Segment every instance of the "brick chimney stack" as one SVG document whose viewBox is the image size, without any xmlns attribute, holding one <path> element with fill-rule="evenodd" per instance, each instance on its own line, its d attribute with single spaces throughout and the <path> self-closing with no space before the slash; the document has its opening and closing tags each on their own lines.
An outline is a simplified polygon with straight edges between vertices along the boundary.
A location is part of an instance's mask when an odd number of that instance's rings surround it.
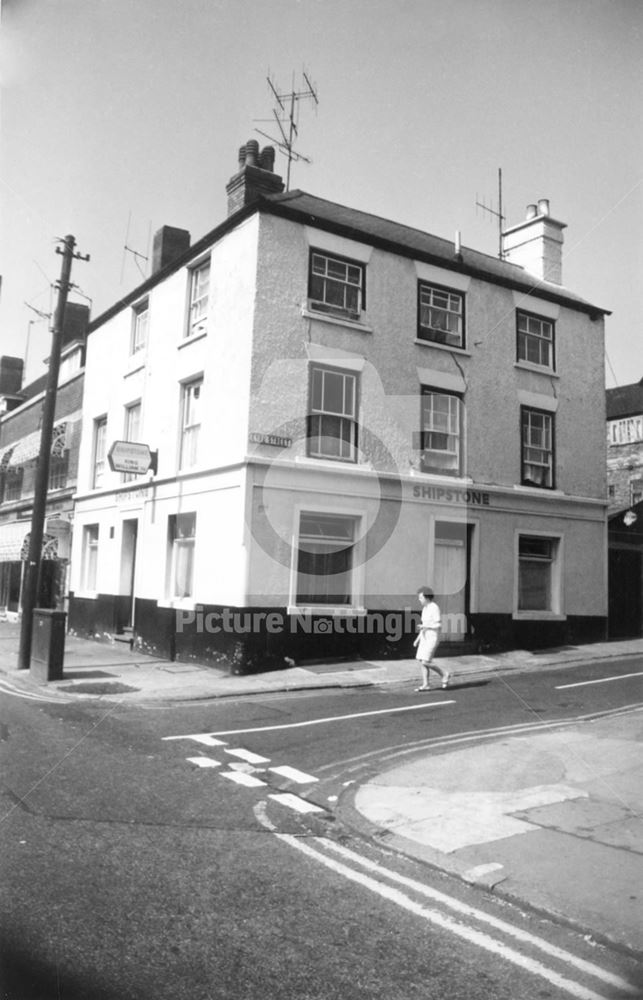
<svg viewBox="0 0 643 1000">
<path fill-rule="evenodd" d="M 166 266 L 179 258 L 190 246 L 190 233 L 183 229 L 165 225 L 155 233 L 153 240 L 152 261 L 152 274 L 155 274 Z"/>
<path fill-rule="evenodd" d="M 284 186 L 282 178 L 274 172 L 275 148 L 267 145 L 260 153 L 258 141 L 252 139 L 239 149 L 239 171 L 231 178 L 226 187 L 228 198 L 228 216 L 257 200 L 263 195 L 284 192 Z"/>
<path fill-rule="evenodd" d="M 521 266 L 538 279 L 562 285 L 562 258 L 563 230 L 567 225 L 551 218 L 548 199 L 540 199 L 537 204 L 528 204 L 525 221 L 504 231 L 502 235 L 504 260 Z"/>
</svg>

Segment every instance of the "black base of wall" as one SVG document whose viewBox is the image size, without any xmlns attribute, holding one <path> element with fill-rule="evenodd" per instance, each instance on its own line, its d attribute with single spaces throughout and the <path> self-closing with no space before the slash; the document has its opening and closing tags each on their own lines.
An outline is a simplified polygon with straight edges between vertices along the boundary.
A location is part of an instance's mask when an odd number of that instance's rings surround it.
<svg viewBox="0 0 643 1000">
<path fill-rule="evenodd" d="M 346 618 L 288 616 L 283 608 L 234 608 L 204 605 L 191 612 L 159 607 L 155 600 L 137 599 L 135 610 L 135 642 L 138 649 L 159 658 L 222 668 L 236 675 L 256 673 L 302 663 L 329 660 L 376 660 L 413 658 L 413 643 L 420 618 L 418 610 L 369 613 L 366 617 Z M 499 652 L 515 649 L 531 650 L 602 641 L 607 638 L 607 618 L 576 616 L 563 621 L 516 621 L 509 615 L 478 614 L 469 616 L 470 634 L 459 641 L 441 643 L 438 656 Z M 70 594 L 68 619 L 70 631 L 82 636 L 108 641 L 120 629 L 127 601 L 115 595 L 100 595 L 95 599 L 80 598 Z"/>
</svg>

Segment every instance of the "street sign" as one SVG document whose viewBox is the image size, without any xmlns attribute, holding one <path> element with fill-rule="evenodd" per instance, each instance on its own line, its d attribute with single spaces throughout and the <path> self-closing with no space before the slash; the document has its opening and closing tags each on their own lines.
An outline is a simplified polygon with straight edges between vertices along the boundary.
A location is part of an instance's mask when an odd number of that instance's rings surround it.
<svg viewBox="0 0 643 1000">
<path fill-rule="evenodd" d="M 147 444 L 128 441 L 114 441 L 107 454 L 109 465 L 112 471 L 136 474 L 143 474 L 151 468 L 156 471 L 157 452 L 152 452 Z"/>
</svg>

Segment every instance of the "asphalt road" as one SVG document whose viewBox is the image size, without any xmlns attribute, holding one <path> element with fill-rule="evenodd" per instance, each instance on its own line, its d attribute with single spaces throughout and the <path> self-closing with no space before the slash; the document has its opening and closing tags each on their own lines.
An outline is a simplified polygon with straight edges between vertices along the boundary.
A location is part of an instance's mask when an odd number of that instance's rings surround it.
<svg viewBox="0 0 643 1000">
<path fill-rule="evenodd" d="M 416 862 L 392 854 L 346 830 L 334 817 L 335 805 L 349 782 L 362 780 L 402 754 L 428 746 L 438 736 L 481 733 L 516 723 L 553 721 L 616 709 L 640 700 L 640 679 L 558 690 L 557 685 L 613 675 L 614 664 L 593 664 L 582 668 L 528 675 L 423 695 L 392 688 L 249 697 L 150 709 L 87 701 L 64 705 L 7 697 L 0 712 L 3 775 L 2 830 L 3 897 L 0 906 L 3 953 L 2 1000 L 214 1000 L 219 998 L 443 1000 L 581 997 L 591 1000 L 643 995 L 638 989 L 624 991 L 621 978 L 636 984 L 638 972 L 628 957 L 593 946 L 569 930 L 532 916 Z M 643 670 L 643 659 L 620 662 L 619 672 Z"/>
</svg>

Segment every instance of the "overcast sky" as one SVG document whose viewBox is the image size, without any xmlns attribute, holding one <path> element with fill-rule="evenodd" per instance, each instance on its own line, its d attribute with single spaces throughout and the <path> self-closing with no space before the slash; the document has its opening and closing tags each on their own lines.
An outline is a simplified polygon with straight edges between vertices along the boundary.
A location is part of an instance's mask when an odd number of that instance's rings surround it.
<svg viewBox="0 0 643 1000">
<path fill-rule="evenodd" d="M 566 222 L 563 273 L 564 286 L 614 313 L 607 320 L 607 386 L 638 381 L 643 375 L 643 107 L 643 4 L 638 0 L 2 0 L 1 244 L 0 354 L 23 354 L 29 330 L 28 377 L 39 375 L 49 344 L 48 325 L 23 303 L 49 313 L 61 258 L 55 255 L 55 238 L 71 233 L 91 263 L 75 262 L 76 301 L 91 299 L 94 318 L 143 280 L 133 255 L 123 251 L 124 244 L 147 256 L 152 233 L 165 223 L 190 230 L 194 242 L 226 216 L 225 183 L 236 170 L 238 147 L 268 125 L 274 103 L 266 81 L 268 72 L 283 92 L 301 85 L 303 68 L 317 88 L 320 105 L 300 104 L 299 150 L 313 162 L 293 165 L 292 187 L 450 238 L 460 229 L 463 244 L 495 256 L 498 226 L 475 205 L 477 199 L 497 208 L 497 168 L 502 167 L 507 225 L 522 221 L 526 204 L 548 196 L 553 217 Z M 285 174 L 285 161 L 278 155 L 277 170 Z"/>
</svg>

